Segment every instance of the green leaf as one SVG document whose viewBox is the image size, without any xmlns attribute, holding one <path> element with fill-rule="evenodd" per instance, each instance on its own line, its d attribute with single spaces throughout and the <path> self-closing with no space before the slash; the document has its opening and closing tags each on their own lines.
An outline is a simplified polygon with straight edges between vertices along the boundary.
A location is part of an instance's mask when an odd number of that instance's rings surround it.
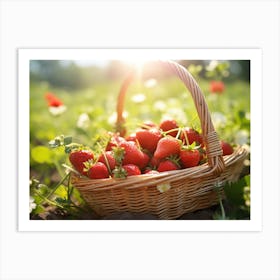
<svg viewBox="0 0 280 280">
<path fill-rule="evenodd" d="M 67 145 L 72 143 L 72 137 L 70 136 L 68 136 L 64 138 L 64 145 Z"/>
<path fill-rule="evenodd" d="M 37 207 L 32 211 L 32 214 L 40 214 L 45 212 L 46 210 L 42 205 L 38 205 L 37 203 Z"/>
<path fill-rule="evenodd" d="M 244 177 L 245 181 L 247 186 L 250 186 L 250 175 L 248 175 Z"/>
<path fill-rule="evenodd" d="M 43 146 L 37 146 L 33 148 L 32 147 L 31 154 L 32 158 L 35 162 L 40 163 L 52 163 L 52 154 L 50 150 L 47 147 Z"/>
<path fill-rule="evenodd" d="M 55 191 L 54 194 L 64 199 L 67 197 L 67 191 L 65 186 L 64 185 L 60 185 Z"/>
<path fill-rule="evenodd" d="M 44 184 L 39 184 L 37 188 L 38 188 L 38 192 L 43 196 L 46 196 L 49 192 L 50 190 L 48 186 Z"/>
<path fill-rule="evenodd" d="M 238 181 L 234 183 L 230 183 L 226 184 L 224 189 L 227 197 L 229 201 L 235 205 L 237 205 L 241 206 L 245 204 L 244 197 L 244 187 L 248 185 L 247 184 L 245 178 L 243 177 Z"/>
</svg>

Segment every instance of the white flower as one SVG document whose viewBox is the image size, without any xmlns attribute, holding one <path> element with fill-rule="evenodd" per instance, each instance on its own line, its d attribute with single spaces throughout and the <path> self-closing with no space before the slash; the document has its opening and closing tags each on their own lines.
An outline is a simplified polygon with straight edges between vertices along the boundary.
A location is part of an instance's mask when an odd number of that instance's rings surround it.
<svg viewBox="0 0 280 280">
<path fill-rule="evenodd" d="M 29 212 L 30 214 L 33 210 L 34 209 L 35 209 L 37 205 L 36 204 L 34 201 L 34 198 L 30 196 L 29 203 Z"/>
<path fill-rule="evenodd" d="M 156 86 L 157 84 L 157 80 L 155 79 L 149 79 L 145 81 L 144 86 L 148 88 L 151 88 Z"/>
<path fill-rule="evenodd" d="M 217 67 L 218 63 L 218 61 L 214 60 L 212 60 L 207 67 L 206 66 L 207 71 L 212 71 Z"/>
<path fill-rule="evenodd" d="M 168 191 L 171 187 L 171 185 L 167 183 L 163 184 L 157 185 L 157 188 L 160 193 L 162 193 Z"/>
<path fill-rule="evenodd" d="M 153 107 L 155 108 L 153 109 L 160 111 L 164 111 L 166 108 L 167 107 L 165 102 L 164 102 L 160 100 L 159 100 L 155 102 Z"/>
<path fill-rule="evenodd" d="M 49 108 L 49 112 L 53 115 L 55 116 L 60 115 L 66 111 L 67 107 L 63 105 L 57 107 L 53 106 L 50 106 Z"/>
<path fill-rule="evenodd" d="M 219 112 L 213 112 L 211 116 L 212 118 L 213 123 L 215 127 L 221 127 L 225 125 L 227 121 L 227 119 L 225 115 Z"/>
<path fill-rule="evenodd" d="M 90 123 L 90 119 L 87 113 L 82 113 L 79 117 L 77 123 L 77 127 L 84 129 L 87 129 L 89 127 Z"/>
<path fill-rule="evenodd" d="M 132 96 L 131 100 L 135 103 L 141 103 L 146 100 L 146 96 L 142 93 L 137 93 L 139 94 L 134 94 L 136 95 Z"/>
<path fill-rule="evenodd" d="M 235 143 L 241 145 L 243 145 L 247 143 L 249 138 L 249 134 L 248 131 L 244 130 L 241 130 L 237 132 L 235 136 Z"/>
</svg>

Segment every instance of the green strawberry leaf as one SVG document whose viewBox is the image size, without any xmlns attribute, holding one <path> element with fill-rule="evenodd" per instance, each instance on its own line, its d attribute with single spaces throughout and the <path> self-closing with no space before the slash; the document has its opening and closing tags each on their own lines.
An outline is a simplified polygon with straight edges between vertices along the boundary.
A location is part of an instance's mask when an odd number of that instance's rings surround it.
<svg viewBox="0 0 280 280">
<path fill-rule="evenodd" d="M 68 145 L 72 143 L 72 136 L 68 136 L 64 138 L 64 145 Z"/>
</svg>

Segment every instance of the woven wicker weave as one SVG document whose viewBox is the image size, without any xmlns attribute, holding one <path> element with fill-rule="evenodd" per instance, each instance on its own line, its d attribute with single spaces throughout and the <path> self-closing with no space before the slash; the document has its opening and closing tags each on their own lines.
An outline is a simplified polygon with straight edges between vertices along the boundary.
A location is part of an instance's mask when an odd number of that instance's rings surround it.
<svg viewBox="0 0 280 280">
<path fill-rule="evenodd" d="M 173 171 L 164 172 L 157 174 L 148 174 L 136 176 L 132 176 L 125 179 L 112 179 L 114 178 L 93 180 L 72 173 L 72 182 L 81 193 L 90 206 L 101 216 L 109 215 L 115 212 L 127 211 L 141 213 L 148 213 L 156 215 L 161 219 L 173 219 L 178 217 L 185 213 L 209 207 L 218 202 L 218 192 L 223 196 L 223 189 L 217 187 L 222 185 L 226 182 L 231 182 L 237 180 L 242 169 L 244 160 L 247 154 L 246 150 L 241 147 L 236 148 L 233 154 L 223 157 L 219 139 L 212 123 L 211 117 L 203 94 L 197 83 L 188 71 L 180 65 L 172 61 L 156 61 L 156 65 L 166 69 L 180 78 L 192 95 L 201 124 L 202 134 L 206 150 L 208 162 L 202 165 L 196 167 Z M 125 135 L 125 120 L 123 116 L 124 101 L 128 86 L 134 79 L 135 74 L 133 71 L 123 83 L 119 93 L 117 108 L 117 129 L 121 135 Z M 170 187 L 166 192 L 160 192 L 158 186 L 165 185 Z"/>
</svg>

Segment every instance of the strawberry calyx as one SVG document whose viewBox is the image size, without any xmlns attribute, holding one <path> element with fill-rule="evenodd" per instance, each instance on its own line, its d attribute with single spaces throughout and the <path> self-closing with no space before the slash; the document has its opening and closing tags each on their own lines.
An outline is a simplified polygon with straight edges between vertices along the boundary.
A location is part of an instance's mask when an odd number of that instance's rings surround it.
<svg viewBox="0 0 280 280">
<path fill-rule="evenodd" d="M 184 150 L 190 150 L 188 151 L 194 150 L 198 150 L 202 149 L 201 144 L 200 144 L 196 142 L 191 143 L 193 144 L 183 145 L 182 145 L 181 149 Z"/>
<path fill-rule="evenodd" d="M 112 148 L 114 159 L 115 157 L 116 163 L 119 167 L 121 165 L 124 158 L 125 150 L 123 147 L 117 146 Z"/>
<path fill-rule="evenodd" d="M 127 172 L 122 166 L 118 166 L 111 172 L 113 173 L 113 177 L 116 178 L 126 178 L 127 176 Z"/>
<path fill-rule="evenodd" d="M 165 160 L 167 160 L 175 164 L 180 170 L 181 166 L 180 163 L 180 159 L 179 155 L 172 155 L 165 158 Z"/>
<path fill-rule="evenodd" d="M 87 173 L 92 166 L 97 162 L 92 159 L 90 159 L 88 160 L 84 162 L 83 161 L 84 169 L 83 167 L 83 172 Z"/>
</svg>

